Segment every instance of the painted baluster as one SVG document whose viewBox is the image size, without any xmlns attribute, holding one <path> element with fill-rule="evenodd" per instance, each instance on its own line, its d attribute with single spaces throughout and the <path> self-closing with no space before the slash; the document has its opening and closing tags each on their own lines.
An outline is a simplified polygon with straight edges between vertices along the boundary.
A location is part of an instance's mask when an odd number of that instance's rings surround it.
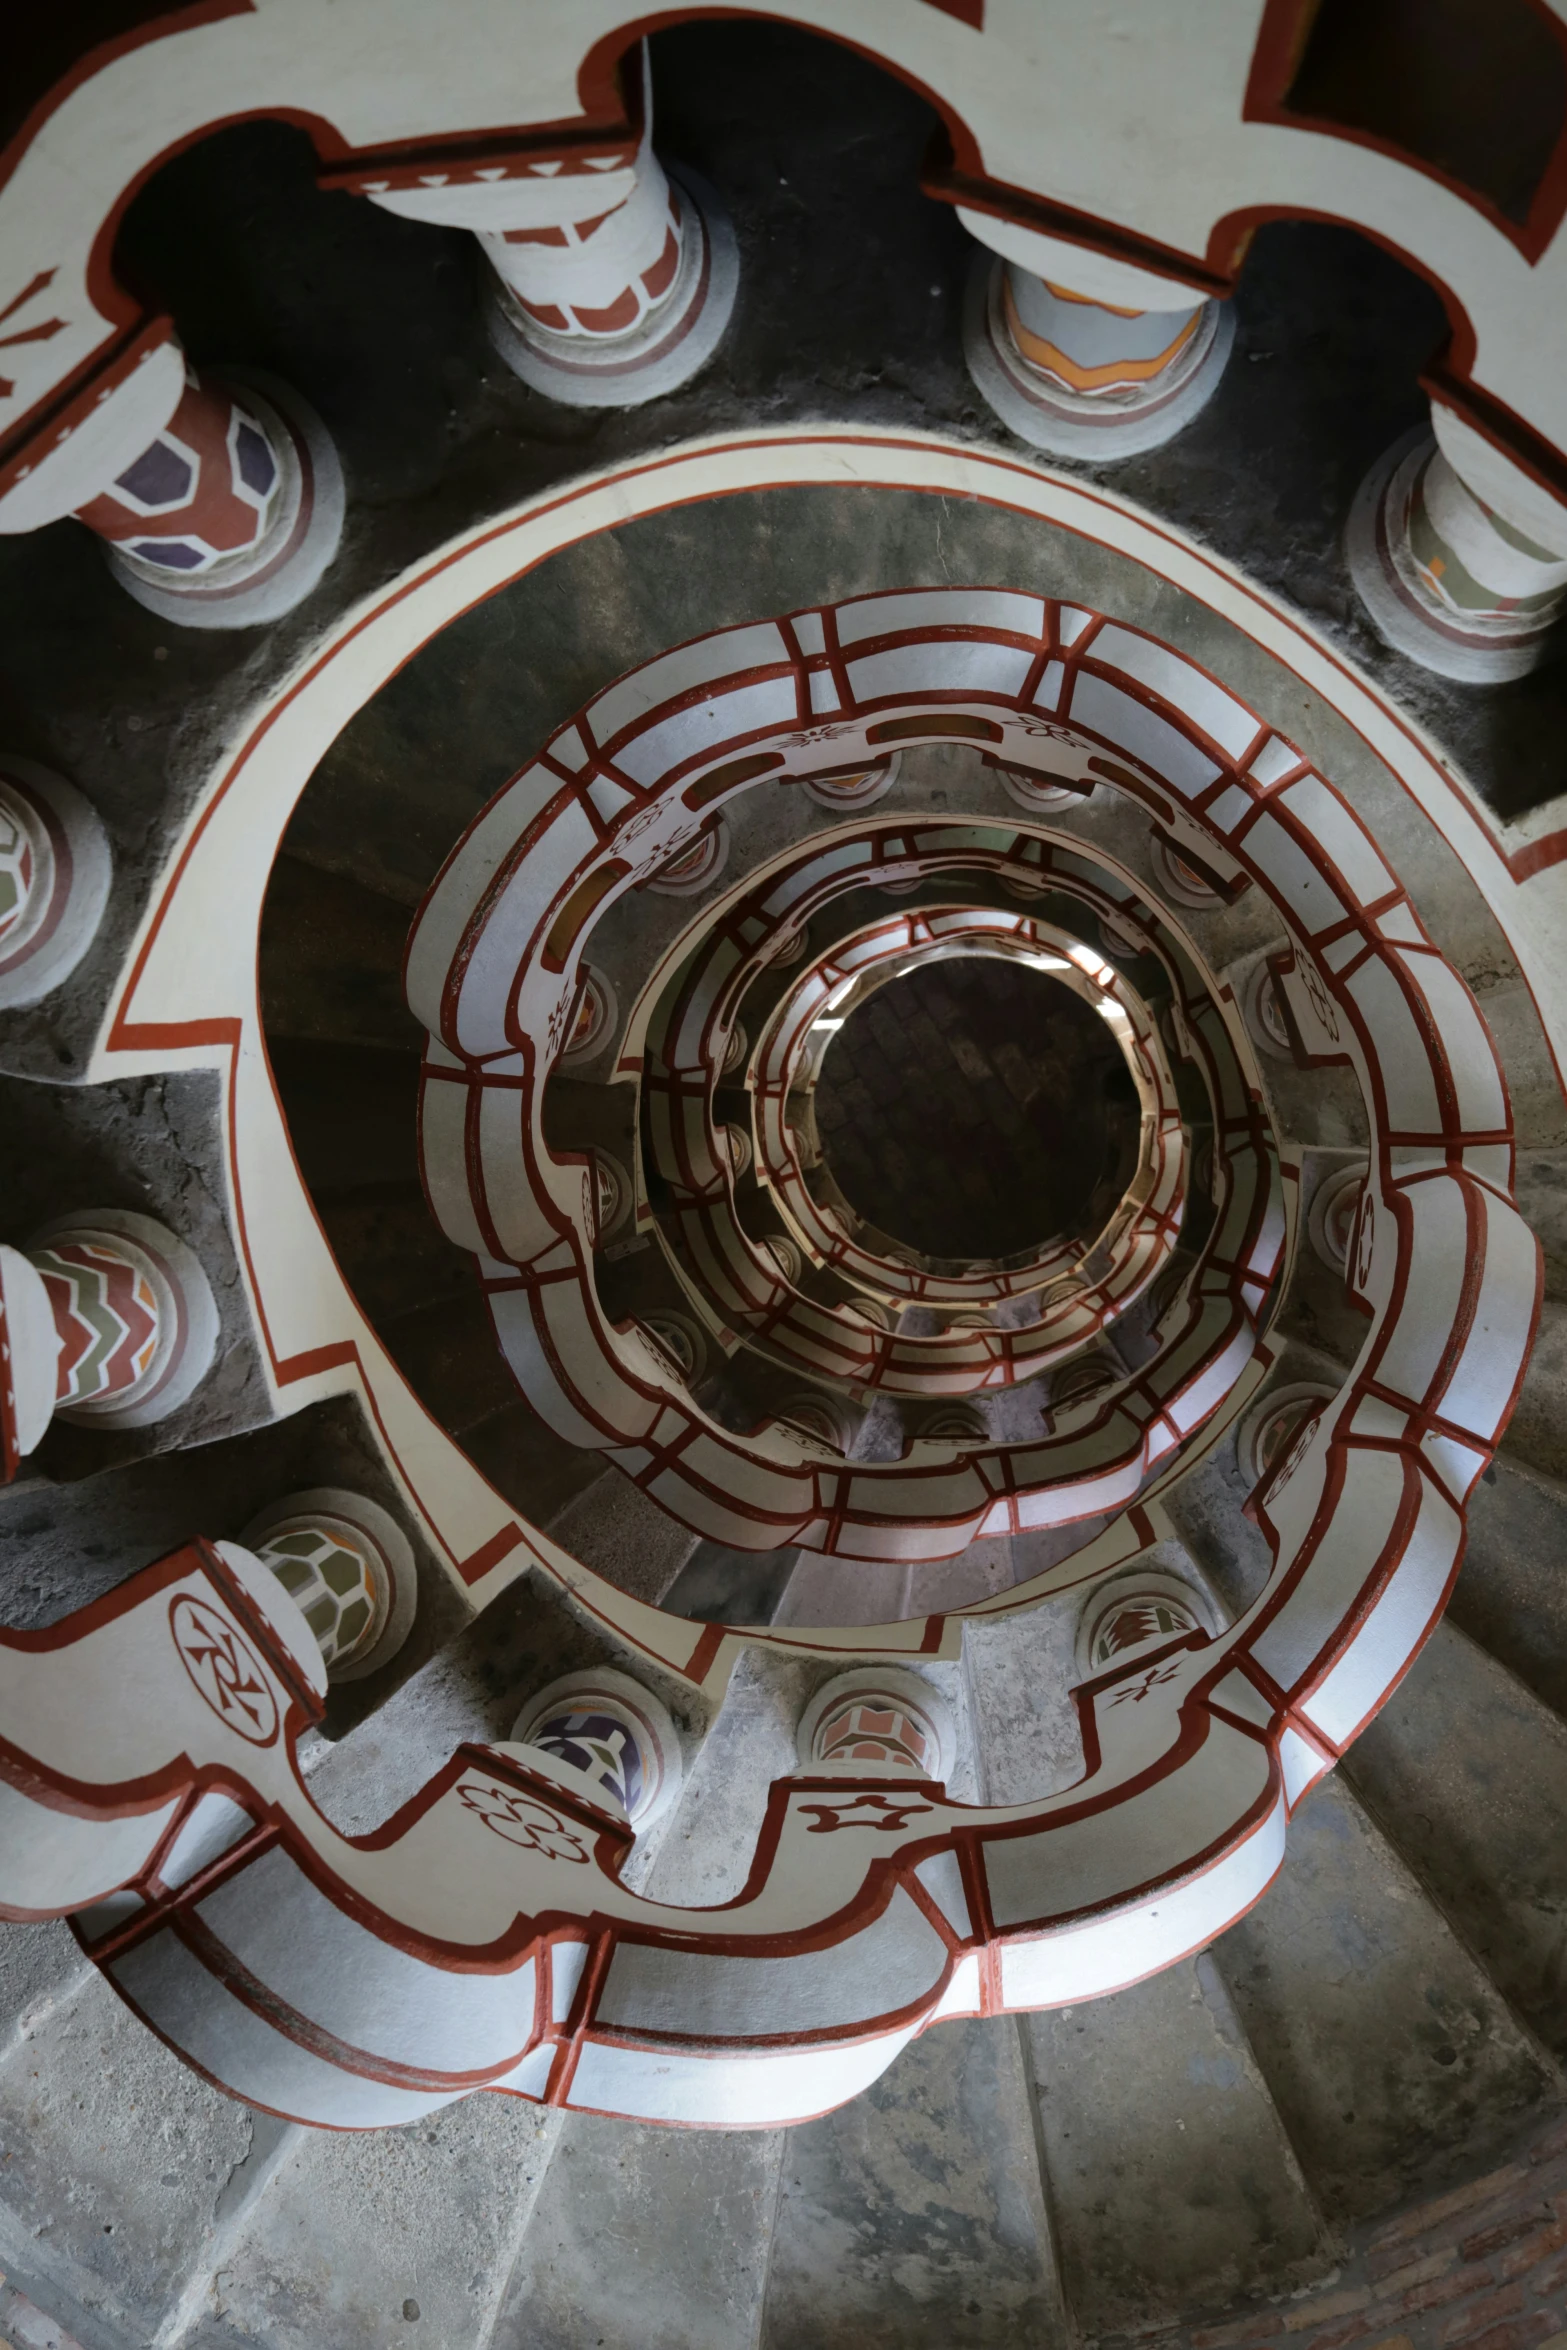
<svg viewBox="0 0 1567 2350">
<path fill-rule="evenodd" d="M 632 1678 L 606 1666 L 565 1675 L 536 1694 L 521 1710 L 510 1734 L 513 1744 L 528 1749 L 526 1760 L 553 1773 L 563 1768 L 574 1776 L 565 1783 L 591 1782 L 595 1798 L 624 1816 L 639 1833 L 666 1810 L 678 1792 L 683 1769 L 680 1745 L 670 1714 L 657 1697 Z"/>
<path fill-rule="evenodd" d="M 921 1676 L 894 1666 L 858 1668 L 834 1677 L 818 1689 L 799 1721 L 796 1746 L 802 1772 L 840 1771 L 858 1776 L 894 1775 L 944 1782 L 956 1760 L 955 1723 L 943 1694 Z"/>
<path fill-rule="evenodd" d="M 729 322 L 738 281 L 738 255 L 732 228 L 715 192 L 685 167 L 665 167 L 653 150 L 651 88 L 645 49 L 630 79 L 628 124 L 621 139 L 609 134 L 599 146 L 570 143 L 555 157 L 498 152 L 495 161 L 379 178 L 358 174 L 348 183 L 382 207 L 408 217 L 471 231 L 481 243 L 491 274 L 486 318 L 492 343 L 506 364 L 532 387 L 565 404 L 589 407 L 636 405 L 686 382 L 710 357 Z"/>
<path fill-rule="evenodd" d="M 34 1004 L 60 985 L 81 960 L 96 933 L 106 903 L 111 873 L 110 849 L 103 825 L 88 801 L 63 778 L 29 760 L 9 755 L 0 757 L 0 1008 Z"/>
<path fill-rule="evenodd" d="M 129 1211 L 102 1210 L 64 1218 L 37 1236 L 27 1252 L 0 1246 L 0 1329 L 4 1376 L 0 1394 L 6 1477 L 41 1441 L 55 1415 L 90 1426 L 139 1427 L 164 1419 L 187 1400 L 212 1363 L 218 1336 L 218 1312 L 201 1265 L 185 1244 L 155 1220 Z"/>
<path fill-rule="evenodd" d="M 965 210 L 962 218 L 983 246 L 975 258 L 965 312 L 965 349 L 972 377 L 990 406 L 1022 439 L 1060 454 L 1117 458 L 1161 445 L 1189 423 L 1213 394 L 1233 344 L 1234 324 L 1229 304 L 1097 254 L 1075 251 L 1031 232 Z"/>
<path fill-rule="evenodd" d="M 131 595 L 162 617 L 187 626 L 253 626 L 287 611 L 314 587 L 337 550 L 344 512 L 341 476 L 331 443 L 315 416 L 285 386 L 199 377 L 187 367 L 183 392 L 171 416 L 148 444 L 74 511 L 105 543 L 112 569 Z"/>
<path fill-rule="evenodd" d="M 1554 626 L 1567 602 L 1567 508 L 1450 410 L 1433 404 L 1433 434 L 1417 429 L 1395 444 L 1368 474 L 1357 496 L 1347 532 L 1347 552 L 1354 583 L 1378 630 L 1389 643 L 1428 669 L 1464 682 L 1504 681 L 1527 673 L 1548 656 Z"/>
<path fill-rule="evenodd" d="M 317 1644 L 331 1683 L 361 1679 L 390 1661 L 408 1638 L 417 1608 L 417 1575 L 412 1546 L 393 1516 L 368 1497 L 336 1487 L 297 1492 L 269 1506 L 245 1531 L 243 1541 L 299 1607 Z"/>
</svg>

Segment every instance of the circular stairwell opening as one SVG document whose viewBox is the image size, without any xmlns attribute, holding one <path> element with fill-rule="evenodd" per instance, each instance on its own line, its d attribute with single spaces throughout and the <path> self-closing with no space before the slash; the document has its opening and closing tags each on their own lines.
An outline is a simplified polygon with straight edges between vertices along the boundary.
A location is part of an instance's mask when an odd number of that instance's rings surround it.
<svg viewBox="0 0 1567 2350">
<path fill-rule="evenodd" d="M 881 987 L 852 1009 L 826 1049 L 815 1085 L 816 1126 L 826 1168 L 854 1210 L 893 1239 L 935 1260 L 999 1260 L 1032 1250 L 1055 1235 L 1089 1235 L 1108 1219 L 1137 1161 L 1140 1103 L 1115 1035 L 1090 1004 L 1046 972 L 997 956 L 967 955 L 925 963 Z"/>
</svg>

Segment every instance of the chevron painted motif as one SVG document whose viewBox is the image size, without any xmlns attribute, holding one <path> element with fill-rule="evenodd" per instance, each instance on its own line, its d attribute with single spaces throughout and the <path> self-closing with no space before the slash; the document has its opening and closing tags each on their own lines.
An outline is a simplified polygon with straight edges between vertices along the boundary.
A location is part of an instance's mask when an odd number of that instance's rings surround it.
<svg viewBox="0 0 1567 2350">
<path fill-rule="evenodd" d="M 100 1238 L 59 1239 L 30 1253 L 48 1289 L 60 1343 L 57 1403 L 67 1404 L 126 1392 L 146 1375 L 157 1353 L 161 1325 L 157 1300 L 147 1275 L 129 1256 Z"/>
</svg>

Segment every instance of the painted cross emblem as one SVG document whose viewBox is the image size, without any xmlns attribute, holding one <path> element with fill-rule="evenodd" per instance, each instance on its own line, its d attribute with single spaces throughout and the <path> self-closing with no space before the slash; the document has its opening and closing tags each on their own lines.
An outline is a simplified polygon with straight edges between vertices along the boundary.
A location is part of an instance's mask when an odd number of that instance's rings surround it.
<svg viewBox="0 0 1567 2350">
<path fill-rule="evenodd" d="M 170 1612 L 171 1633 L 182 1663 L 201 1697 L 224 1724 L 251 1743 L 270 1745 L 278 1730 L 278 1708 L 261 1665 L 244 1639 L 214 1608 L 186 1594 L 174 1600 Z"/>
<path fill-rule="evenodd" d="M 1157 1688 L 1175 1678 L 1181 1667 L 1178 1660 L 1158 1669 L 1150 1668 L 1138 1676 L 1107 1700 L 1108 1706 L 1116 1706 L 1128 1702 L 1139 1703 Z"/>
</svg>

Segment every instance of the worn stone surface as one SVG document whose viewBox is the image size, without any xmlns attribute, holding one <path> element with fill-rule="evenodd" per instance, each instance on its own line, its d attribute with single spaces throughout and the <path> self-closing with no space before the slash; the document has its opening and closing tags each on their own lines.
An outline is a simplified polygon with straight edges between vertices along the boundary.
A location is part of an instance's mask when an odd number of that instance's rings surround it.
<svg viewBox="0 0 1567 2350">
<path fill-rule="evenodd" d="M 404 2128 L 360 2133 L 302 2131 L 260 2200 L 227 2244 L 198 2306 L 193 2349 L 255 2343 L 267 2350 L 376 2350 L 391 2342 L 477 2350 L 494 2320 L 558 2134 L 559 2116 L 517 2098 L 482 2093 Z"/>
<path fill-rule="evenodd" d="M 1212 1962 L 1199 1957 L 1105 1999 L 1032 2016 L 1027 2021 L 1063 2279 L 1075 2320 L 1090 2335 L 1137 2330 L 1195 2308 L 1227 2306 L 1257 2285 L 1297 2284 L 1329 2267 L 1332 2249 L 1232 2004 Z"/>
<path fill-rule="evenodd" d="M 39 2006 L 0 2057 L 0 2204 L 7 2227 L 22 2231 L 40 2281 L 55 2280 L 78 2302 L 150 2343 L 201 2250 L 228 2179 L 250 2154 L 254 2124 L 247 2109 L 214 2091 L 157 2040 L 94 1972 L 74 1996 Z"/>
<path fill-rule="evenodd" d="M 84 1981 L 89 1966 L 64 1919 L 31 1923 L 6 1923 L 0 1931 L 0 2047 L 30 2025 L 30 2019 L 40 2010 L 68 1996 Z"/>
<path fill-rule="evenodd" d="M 566 2119 L 487 2350 L 715 2350 L 735 2350 L 754 2341 L 765 2281 L 782 2133 L 757 2132 L 687 2133 L 572 2113 Z"/>
<path fill-rule="evenodd" d="M 1567 1716 L 1567 1591 L 1560 1565 L 1567 1552 L 1567 1488 L 1519 1468 L 1503 1454 L 1475 1487 L 1467 1504 L 1468 1536 L 1464 1560 L 1449 1605 L 1449 1616 L 1559 1713 Z"/>
<path fill-rule="evenodd" d="M 801 1554 L 792 1549 L 745 1553 L 715 1542 L 697 1541 L 661 1601 L 670 1612 L 695 1620 L 757 1625 L 775 1621 Z"/>
<path fill-rule="evenodd" d="M 1506 1431 L 1505 1450 L 1510 1457 L 1558 1482 L 1567 1481 L 1567 1303 L 1548 1297 L 1541 1302 L 1540 1318 L 1517 1403 Z"/>
<path fill-rule="evenodd" d="M 1312 2190 L 1330 2221 L 1348 2222 L 1378 2214 L 1411 2195 L 1446 2187 L 1502 2153 L 1560 2088 L 1552 2069 L 1516 2022 L 1503 1998 L 1339 1780 L 1320 1781 L 1292 1819 L 1286 1863 L 1258 1906 L 1214 1943 L 1214 1955 Z"/>
<path fill-rule="evenodd" d="M 664 1600 L 696 1546 L 697 1537 L 661 1509 L 627 1477 L 612 1466 L 551 1522 L 551 1535 L 582 1562 L 634 1596 L 656 1604 Z"/>
<path fill-rule="evenodd" d="M 761 2350 L 916 2350 L 959 2342 L 975 2350 L 1065 2342 L 1016 2026 L 957 2021 L 939 2026 L 906 2048 L 885 2075 L 850 2106 L 788 2132 Z"/>
<path fill-rule="evenodd" d="M 964 1655 L 985 1774 L 985 1801 L 1001 1804 L 1019 1802 L 1069 1786 L 1083 1776 L 1084 1760 L 1076 1713 L 1067 1693 L 1079 1677 L 1075 1662 L 1075 1646 L 1083 1593 L 1046 1600 L 1018 1617 L 994 1620 L 977 1619 L 964 1628 Z"/>
<path fill-rule="evenodd" d="M 1439 1625 L 1409 1673 L 1345 1759 L 1345 1773 L 1386 1834 L 1512 2005 L 1559 2057 L 1567 2051 L 1567 1725 L 1463 1633 L 1446 1623 Z"/>
</svg>

